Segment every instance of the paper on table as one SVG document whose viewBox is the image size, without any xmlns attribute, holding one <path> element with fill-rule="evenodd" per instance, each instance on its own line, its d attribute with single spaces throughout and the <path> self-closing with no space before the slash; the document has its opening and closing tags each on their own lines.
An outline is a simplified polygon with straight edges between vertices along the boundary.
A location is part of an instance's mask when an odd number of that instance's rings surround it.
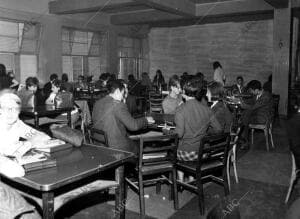
<svg viewBox="0 0 300 219">
<path fill-rule="evenodd" d="M 65 144 L 65 142 L 59 139 L 51 139 L 49 140 L 48 140 L 44 142 L 36 147 L 38 149 L 48 148 L 55 147 L 59 145 Z"/>
<path fill-rule="evenodd" d="M 144 137 L 151 137 L 158 136 L 162 136 L 163 134 L 162 132 L 154 131 L 150 131 L 142 134 L 136 135 L 132 135 L 128 137 L 131 139 L 138 139 Z"/>
<path fill-rule="evenodd" d="M 37 153 L 35 154 L 26 156 L 26 155 L 20 158 L 18 158 L 17 162 L 21 165 L 25 165 L 25 164 L 38 162 L 43 161 L 49 159 L 43 154 Z"/>
</svg>

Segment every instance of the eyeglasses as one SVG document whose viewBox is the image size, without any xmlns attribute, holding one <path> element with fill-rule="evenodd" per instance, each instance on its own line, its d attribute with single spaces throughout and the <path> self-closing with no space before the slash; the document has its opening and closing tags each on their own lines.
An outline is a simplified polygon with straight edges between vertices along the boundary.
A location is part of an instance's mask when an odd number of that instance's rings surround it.
<svg viewBox="0 0 300 219">
<path fill-rule="evenodd" d="M 0 110 L 1 112 L 10 113 L 19 113 L 20 111 L 20 107 L 1 107 Z"/>
</svg>

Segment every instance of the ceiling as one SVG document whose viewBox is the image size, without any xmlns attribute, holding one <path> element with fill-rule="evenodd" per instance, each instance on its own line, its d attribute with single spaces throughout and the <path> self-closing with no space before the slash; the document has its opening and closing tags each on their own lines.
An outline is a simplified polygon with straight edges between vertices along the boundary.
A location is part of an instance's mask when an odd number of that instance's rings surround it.
<svg viewBox="0 0 300 219">
<path fill-rule="evenodd" d="M 154 26 L 175 25 L 187 25 L 191 23 L 204 23 L 210 20 L 225 20 L 229 18 L 239 17 L 238 19 L 249 16 L 254 18 L 258 18 L 263 15 L 272 16 L 274 8 L 284 8 L 288 7 L 288 0 L 58 0 L 49 2 L 49 12 L 53 14 L 69 14 L 99 12 L 110 14 L 110 20 L 112 24 L 117 25 L 148 24 Z M 292 0 L 292 7 L 300 7 L 300 0 Z"/>
</svg>

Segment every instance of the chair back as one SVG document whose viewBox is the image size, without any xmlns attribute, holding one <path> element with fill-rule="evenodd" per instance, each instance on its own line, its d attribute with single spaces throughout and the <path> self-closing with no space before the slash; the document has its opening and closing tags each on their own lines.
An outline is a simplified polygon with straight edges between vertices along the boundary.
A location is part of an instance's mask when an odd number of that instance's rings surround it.
<svg viewBox="0 0 300 219">
<path fill-rule="evenodd" d="M 88 128 L 89 132 L 89 137 L 90 143 L 98 145 L 103 145 L 107 147 L 108 147 L 108 143 L 107 136 L 105 132 L 105 131 L 92 127 L 90 127 Z"/>
<path fill-rule="evenodd" d="M 138 168 L 140 169 L 145 165 L 151 165 L 160 163 L 169 162 L 173 163 L 175 165 L 177 156 L 178 138 L 177 134 L 172 134 L 170 135 L 165 135 L 141 138 L 140 137 L 140 142 L 138 154 Z"/>
<path fill-rule="evenodd" d="M 163 112 L 162 103 L 163 99 L 162 95 L 154 92 L 150 92 L 149 95 L 149 99 L 150 113 L 155 112 L 161 113 Z"/>
<path fill-rule="evenodd" d="M 202 138 L 199 149 L 198 156 L 198 157 L 203 159 L 198 159 L 198 163 L 197 168 L 199 168 L 200 169 L 196 171 L 201 171 L 201 167 L 204 163 L 217 161 L 222 162 L 222 166 L 226 168 L 227 162 L 228 151 L 230 147 L 230 134 L 228 133 L 224 133 L 220 134 L 208 135 Z"/>
</svg>

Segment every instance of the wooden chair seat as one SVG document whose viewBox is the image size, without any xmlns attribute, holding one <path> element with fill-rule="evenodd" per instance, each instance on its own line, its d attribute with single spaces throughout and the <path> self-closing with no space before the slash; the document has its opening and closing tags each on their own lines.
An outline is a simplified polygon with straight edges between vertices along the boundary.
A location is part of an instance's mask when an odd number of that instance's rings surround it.
<svg viewBox="0 0 300 219">
<path fill-rule="evenodd" d="M 157 173 L 166 172 L 172 170 L 173 166 L 173 164 L 171 163 L 165 163 L 156 165 L 143 166 L 141 170 L 144 175 L 153 174 Z"/>
<path fill-rule="evenodd" d="M 265 124 L 249 124 L 249 126 L 252 130 L 252 128 L 255 129 L 261 129 L 262 130 L 267 129 L 267 125 Z"/>
<path fill-rule="evenodd" d="M 201 166 L 201 171 L 206 171 L 210 170 L 211 171 L 215 171 L 216 168 L 222 167 L 223 163 L 224 162 L 217 160 L 213 160 L 215 161 L 207 162 L 203 163 Z M 195 172 L 197 167 L 197 163 L 195 162 L 190 162 L 192 164 L 189 164 L 189 162 L 177 162 L 179 163 L 177 164 L 183 167 L 192 172 Z"/>
<path fill-rule="evenodd" d="M 100 191 L 110 188 L 118 188 L 119 184 L 115 181 L 105 180 L 98 180 L 93 182 L 75 189 L 62 194 L 55 197 L 54 200 L 54 211 L 56 211 L 60 208 L 65 204 L 70 201 L 88 194 L 93 192 Z M 24 193 L 20 191 L 20 192 L 23 196 L 33 200 L 40 206 L 42 207 L 42 199 L 38 197 Z"/>
</svg>

